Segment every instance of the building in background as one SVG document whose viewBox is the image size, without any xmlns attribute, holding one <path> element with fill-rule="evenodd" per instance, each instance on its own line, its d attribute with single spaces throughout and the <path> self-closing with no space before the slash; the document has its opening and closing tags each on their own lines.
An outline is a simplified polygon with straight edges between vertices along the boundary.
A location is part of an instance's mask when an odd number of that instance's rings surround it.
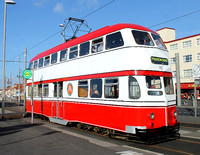
<svg viewBox="0 0 200 155">
<path fill-rule="evenodd" d="M 175 53 L 179 53 L 180 69 L 180 75 L 181 89 L 181 93 L 190 96 L 193 94 L 194 86 L 193 70 L 192 69 L 194 65 L 200 64 L 200 34 L 193 35 L 182 38 L 176 39 L 175 29 L 171 28 L 163 28 L 156 31 L 159 33 L 165 43 L 167 48 L 169 52 L 171 67 L 175 77 L 176 77 L 176 66 L 175 61 L 176 63 L 175 57 Z M 200 87 L 198 84 L 197 87 L 197 94 L 199 94 Z"/>
</svg>

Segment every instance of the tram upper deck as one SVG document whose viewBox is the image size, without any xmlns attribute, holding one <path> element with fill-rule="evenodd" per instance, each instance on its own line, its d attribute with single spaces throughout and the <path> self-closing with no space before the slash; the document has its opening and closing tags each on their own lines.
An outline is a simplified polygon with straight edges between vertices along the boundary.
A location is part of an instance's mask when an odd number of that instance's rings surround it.
<svg viewBox="0 0 200 155">
<path fill-rule="evenodd" d="M 167 72 L 171 72 L 169 61 L 169 57 L 168 52 L 162 40 L 159 35 L 155 32 L 147 28 L 138 25 L 128 24 L 118 24 L 106 27 L 98 30 L 77 38 L 70 41 L 57 46 L 44 52 L 39 54 L 30 61 L 29 69 L 34 69 L 37 74 L 36 75 L 34 80 L 38 81 L 68 77 L 72 77 L 76 76 L 115 72 L 128 71 L 150 71 Z"/>
</svg>

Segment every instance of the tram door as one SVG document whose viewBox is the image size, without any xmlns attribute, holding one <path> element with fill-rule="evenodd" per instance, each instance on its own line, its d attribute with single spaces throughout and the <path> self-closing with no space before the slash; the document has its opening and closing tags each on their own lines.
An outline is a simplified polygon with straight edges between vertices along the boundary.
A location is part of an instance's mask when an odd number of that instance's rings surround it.
<svg viewBox="0 0 200 155">
<path fill-rule="evenodd" d="M 54 84 L 54 98 L 52 108 L 53 108 L 52 111 L 52 116 L 56 118 L 61 118 L 62 120 L 63 116 L 63 107 L 62 98 L 63 86 L 63 82 L 57 82 L 55 83 Z"/>
</svg>

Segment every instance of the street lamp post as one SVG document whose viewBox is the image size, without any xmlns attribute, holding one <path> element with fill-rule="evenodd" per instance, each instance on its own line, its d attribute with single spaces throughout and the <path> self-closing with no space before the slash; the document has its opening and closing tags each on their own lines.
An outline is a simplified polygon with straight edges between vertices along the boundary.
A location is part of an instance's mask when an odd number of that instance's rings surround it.
<svg viewBox="0 0 200 155">
<path fill-rule="evenodd" d="M 19 94 L 18 99 L 18 105 L 20 103 L 21 97 L 21 90 L 20 85 L 21 87 L 20 80 L 21 77 L 20 74 L 21 76 L 20 71 L 20 57 L 16 57 L 19 59 L 19 76 L 18 74 L 19 83 L 18 96 Z"/>
<path fill-rule="evenodd" d="M 5 111 L 4 113 L 5 101 L 5 56 L 6 40 L 6 25 L 7 9 L 7 4 L 17 4 L 12 0 L 5 0 L 4 15 L 4 29 L 3 44 L 3 77 L 2 84 L 3 82 L 2 87 L 2 119 L 4 119 L 4 115 Z"/>
<path fill-rule="evenodd" d="M 66 42 L 65 37 L 65 24 L 60 24 L 60 27 L 63 27 L 62 35 L 63 37 L 63 42 L 65 43 Z"/>
</svg>

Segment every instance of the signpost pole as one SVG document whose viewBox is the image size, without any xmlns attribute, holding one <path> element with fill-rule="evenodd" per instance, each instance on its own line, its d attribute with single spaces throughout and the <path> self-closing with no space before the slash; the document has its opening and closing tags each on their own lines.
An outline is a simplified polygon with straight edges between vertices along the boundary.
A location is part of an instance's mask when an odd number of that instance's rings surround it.
<svg viewBox="0 0 200 155">
<path fill-rule="evenodd" d="M 32 70 L 32 86 L 31 91 L 32 89 L 31 94 L 31 104 L 32 108 L 31 117 L 31 123 L 33 124 L 34 123 L 33 116 L 33 108 L 34 108 L 33 104 L 33 100 L 34 88 L 34 70 Z"/>
</svg>

